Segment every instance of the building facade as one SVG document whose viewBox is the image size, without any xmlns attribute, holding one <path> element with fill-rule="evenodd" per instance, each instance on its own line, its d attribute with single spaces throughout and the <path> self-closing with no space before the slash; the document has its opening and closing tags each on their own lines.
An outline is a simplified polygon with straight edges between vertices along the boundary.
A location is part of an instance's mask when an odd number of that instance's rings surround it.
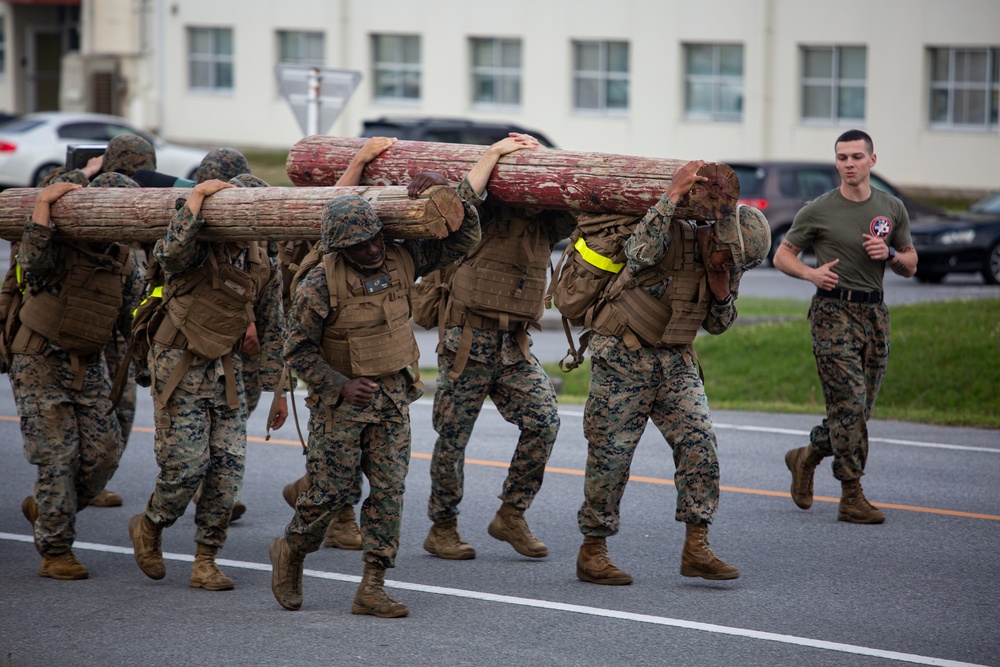
<svg viewBox="0 0 1000 667">
<path fill-rule="evenodd" d="M 177 143 L 287 149 L 303 135 L 273 72 L 280 62 L 360 71 L 362 81 L 327 134 L 357 136 L 364 120 L 387 116 L 439 116 L 510 122 L 544 132 L 559 148 L 684 159 L 831 159 L 834 138 L 845 129 L 862 128 L 875 137 L 879 171 L 901 187 L 980 191 L 1000 186 L 1000 0 L 844 0 L 836 4 L 781 0 L 722 0 L 708 5 L 667 0 L 421 0 L 240 0 L 26 0 L 0 3 L 0 110 L 17 114 L 36 109 L 93 110 L 121 114 Z"/>
</svg>

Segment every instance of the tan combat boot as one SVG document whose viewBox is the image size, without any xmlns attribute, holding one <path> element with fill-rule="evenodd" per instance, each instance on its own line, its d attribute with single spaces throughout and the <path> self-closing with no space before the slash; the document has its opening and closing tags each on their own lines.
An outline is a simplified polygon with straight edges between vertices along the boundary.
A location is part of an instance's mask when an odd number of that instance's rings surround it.
<svg viewBox="0 0 1000 667">
<path fill-rule="evenodd" d="M 363 576 L 352 605 L 352 614 L 359 615 L 372 615 L 383 618 L 394 618 L 406 616 L 409 609 L 401 603 L 389 597 L 384 591 L 384 580 L 385 568 L 371 563 L 366 563 Z"/>
<path fill-rule="evenodd" d="M 43 554 L 40 568 L 38 572 L 39 576 L 61 580 L 79 580 L 88 578 L 89 574 L 87 569 L 78 562 L 71 550 L 67 550 L 66 552 L 52 556 Z"/>
<path fill-rule="evenodd" d="M 547 546 L 535 537 L 528 526 L 524 517 L 524 510 L 519 509 L 507 503 L 503 503 L 488 528 L 488 534 L 498 540 L 507 542 L 520 554 L 528 557 L 537 558 L 547 557 L 548 553 Z"/>
<path fill-rule="evenodd" d="M 21 509 L 23 515 L 33 526 L 38 517 L 38 511 L 36 502 L 33 496 L 26 496 L 21 503 Z"/>
<path fill-rule="evenodd" d="M 115 492 L 104 489 L 91 501 L 90 506 L 97 507 L 117 507 L 123 505 L 123 499 L 121 495 Z"/>
<path fill-rule="evenodd" d="M 707 539 L 708 529 L 708 524 L 686 524 L 686 539 L 682 553 L 682 562 L 680 572 L 683 576 L 692 577 L 700 577 L 711 580 L 724 580 L 735 579 L 739 577 L 739 572 L 736 567 L 726 563 L 717 557 L 710 547 Z"/>
<path fill-rule="evenodd" d="M 842 481 L 842 495 L 839 505 L 838 521 L 842 521 L 861 524 L 882 524 L 885 520 L 884 513 L 869 503 L 865 497 L 859 480 Z"/>
<path fill-rule="evenodd" d="M 296 506 L 297 498 L 311 486 L 308 475 L 306 475 L 287 485 L 282 489 L 282 495 L 287 504 L 294 509 Z"/>
<path fill-rule="evenodd" d="M 360 550 L 362 546 L 362 538 L 359 527 L 355 519 L 353 508 L 349 505 L 345 505 L 335 516 L 327 530 L 324 542 L 324 547 L 351 550 Z"/>
<path fill-rule="evenodd" d="M 302 581 L 304 565 L 304 554 L 294 551 L 284 537 L 273 539 L 269 546 L 269 553 L 272 566 L 272 576 L 271 589 L 274 596 L 281 606 L 292 611 L 300 609 L 303 599 Z"/>
<path fill-rule="evenodd" d="M 214 591 L 232 590 L 234 586 L 233 580 L 222 572 L 214 561 L 219 548 L 201 544 L 198 544 L 190 582 L 190 587 Z"/>
<path fill-rule="evenodd" d="M 246 511 L 247 507 L 242 501 L 237 498 L 234 503 L 233 507 L 231 511 L 230 520 L 231 523 L 236 521 L 244 515 Z"/>
<path fill-rule="evenodd" d="M 813 485 L 815 468 L 822 460 L 822 456 L 815 452 L 810 446 L 789 450 L 785 456 L 786 465 L 792 476 L 790 494 L 794 503 L 800 508 L 805 510 L 811 508 L 813 501 Z"/>
<path fill-rule="evenodd" d="M 457 530 L 457 516 L 451 516 L 434 522 L 422 547 L 428 552 L 444 559 L 457 560 L 474 559 L 476 555 L 475 549 L 468 543 L 463 541 Z"/>
<path fill-rule="evenodd" d="M 129 523 L 129 534 L 133 544 L 134 556 L 136 562 L 142 572 L 156 581 L 165 577 L 165 566 L 162 555 L 162 527 L 152 524 L 142 513 L 132 517 Z"/>
<path fill-rule="evenodd" d="M 609 557 L 605 537 L 591 536 L 584 536 L 584 541 L 579 552 L 577 562 L 577 577 L 582 581 L 605 585 L 627 585 L 633 582 L 632 576 L 616 567 Z"/>
</svg>

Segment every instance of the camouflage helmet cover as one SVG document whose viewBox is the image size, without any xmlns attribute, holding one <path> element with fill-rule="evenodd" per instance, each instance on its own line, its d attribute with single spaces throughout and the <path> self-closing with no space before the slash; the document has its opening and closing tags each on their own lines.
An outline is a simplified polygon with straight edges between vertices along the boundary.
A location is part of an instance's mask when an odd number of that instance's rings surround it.
<svg viewBox="0 0 1000 667">
<path fill-rule="evenodd" d="M 337 196 L 325 204 L 321 226 L 321 241 L 326 251 L 347 248 L 370 239 L 382 231 L 383 225 L 369 202 L 356 194 L 346 194 Z"/>
<path fill-rule="evenodd" d="M 755 268 L 768 256 L 771 243 L 770 227 L 764 215 L 755 207 L 740 204 L 735 211 L 715 223 L 715 233 L 720 245 L 730 249 L 735 266 L 744 270 Z"/>
<path fill-rule="evenodd" d="M 268 183 L 262 179 L 249 173 L 244 173 L 229 179 L 229 183 L 230 183 L 238 187 L 270 187 Z"/>
<path fill-rule="evenodd" d="M 140 188 L 139 184 L 127 176 L 120 173 L 111 172 L 107 172 L 99 175 L 89 183 L 88 187 L 103 188 Z"/>
<path fill-rule="evenodd" d="M 115 172 L 131 176 L 140 169 L 156 170 L 156 158 L 154 146 L 143 137 L 133 134 L 122 134 L 114 136 L 110 139 L 106 148 L 102 165 L 102 172 Z"/>
<path fill-rule="evenodd" d="M 196 172 L 195 181 L 199 183 L 214 179 L 226 181 L 241 175 L 251 173 L 247 158 L 239 151 L 232 148 L 219 148 L 211 151 L 204 156 Z"/>
</svg>

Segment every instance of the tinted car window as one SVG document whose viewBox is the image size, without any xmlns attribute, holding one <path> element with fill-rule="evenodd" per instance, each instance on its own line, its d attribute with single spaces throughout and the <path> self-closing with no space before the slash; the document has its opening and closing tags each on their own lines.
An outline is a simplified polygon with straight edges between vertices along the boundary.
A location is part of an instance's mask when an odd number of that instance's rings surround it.
<svg viewBox="0 0 1000 667">
<path fill-rule="evenodd" d="M 77 123 L 70 123 L 63 125 L 58 128 L 58 136 L 62 138 L 86 139 L 101 142 L 107 142 L 111 135 L 108 132 L 106 124 L 102 122 L 79 122 Z"/>
<path fill-rule="evenodd" d="M 740 196 L 744 198 L 761 197 L 763 193 L 763 185 L 765 173 L 764 169 L 746 166 L 734 165 L 732 167 L 738 179 L 740 186 Z"/>
<path fill-rule="evenodd" d="M 0 131 L 7 133 L 23 133 L 31 130 L 41 125 L 45 121 L 37 120 L 14 120 L 0 125 Z"/>
<path fill-rule="evenodd" d="M 1000 214 L 1000 191 L 996 191 L 977 201 L 969 206 L 969 210 L 977 212 L 986 213 Z"/>
</svg>

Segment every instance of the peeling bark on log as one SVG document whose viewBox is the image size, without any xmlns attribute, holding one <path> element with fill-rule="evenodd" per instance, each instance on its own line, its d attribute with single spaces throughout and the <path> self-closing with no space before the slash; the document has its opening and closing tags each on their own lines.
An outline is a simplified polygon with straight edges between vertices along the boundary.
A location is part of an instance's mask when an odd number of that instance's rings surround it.
<svg viewBox="0 0 1000 667">
<path fill-rule="evenodd" d="M 296 188 L 284 187 L 225 189 L 205 199 L 201 212 L 207 223 L 198 234 L 207 241 L 240 240 L 310 240 L 319 239 L 323 205 L 339 194 L 355 193 L 369 200 L 383 223 L 387 238 L 404 239 L 444 238 L 449 231 L 459 228 L 464 217 L 463 205 L 454 188 L 434 185 L 415 199 L 408 198 L 405 187 L 349 187 Z M 96 242 L 153 242 L 163 237 L 175 211 L 175 200 L 190 195 L 191 189 L 155 188 L 81 188 L 67 193 L 52 205 L 51 216 L 59 234 L 75 239 Z M 0 237 L 12 241 L 21 239 L 25 223 L 32 212 L 39 189 L 20 188 L 0 191 Z"/>
<path fill-rule="evenodd" d="M 516 151 L 501 157 L 489 180 L 490 197 L 509 205 L 536 206 L 553 209 L 643 215 L 669 187 L 673 174 L 686 160 L 646 158 L 613 154 L 542 149 Z M 429 170 L 440 173 L 457 185 L 486 151 L 487 147 L 433 142 L 399 141 L 366 166 L 360 183 L 372 185 L 405 185 L 418 173 Z M 317 135 L 301 139 L 292 148 L 286 162 L 286 170 L 293 183 L 302 186 L 328 186 L 336 182 L 366 139 Z M 677 207 L 678 215 L 689 219 L 712 220 L 728 215 L 736 206 L 739 195 L 739 183 L 734 171 L 725 164 L 708 163 L 698 172 L 710 179 L 704 183 L 698 183 Z"/>
</svg>

